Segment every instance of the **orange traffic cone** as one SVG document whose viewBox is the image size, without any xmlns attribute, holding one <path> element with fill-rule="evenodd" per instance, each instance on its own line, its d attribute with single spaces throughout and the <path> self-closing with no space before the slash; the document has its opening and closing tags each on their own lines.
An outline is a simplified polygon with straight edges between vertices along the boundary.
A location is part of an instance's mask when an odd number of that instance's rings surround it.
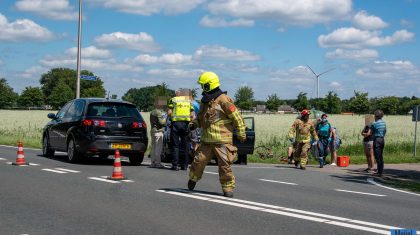
<svg viewBox="0 0 420 235">
<path fill-rule="evenodd" d="M 114 167 L 112 176 L 107 178 L 111 180 L 123 180 L 127 178 L 122 174 L 122 170 L 121 163 L 120 154 L 119 150 L 116 150 L 115 153 Z"/>
<path fill-rule="evenodd" d="M 26 162 L 24 158 L 23 146 L 22 141 L 19 141 L 18 144 L 18 148 L 16 162 L 14 163 L 12 163 L 12 165 L 16 165 L 19 166 L 24 165 L 28 165 L 30 164 Z"/>
</svg>

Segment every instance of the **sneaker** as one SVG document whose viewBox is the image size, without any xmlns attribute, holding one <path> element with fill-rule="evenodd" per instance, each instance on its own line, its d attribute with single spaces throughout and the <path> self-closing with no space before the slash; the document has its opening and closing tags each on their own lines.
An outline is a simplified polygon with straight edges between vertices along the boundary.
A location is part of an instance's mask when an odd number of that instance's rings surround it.
<svg viewBox="0 0 420 235">
<path fill-rule="evenodd" d="M 177 166 L 173 166 L 169 169 L 176 171 L 179 171 L 179 168 Z"/>
<path fill-rule="evenodd" d="M 233 198 L 233 192 L 227 191 L 228 192 L 224 192 L 223 195 L 226 197 Z"/>
<path fill-rule="evenodd" d="M 196 186 L 196 182 L 195 182 L 191 180 L 189 180 L 188 183 L 188 189 L 190 190 L 194 190 L 195 186 Z"/>
<path fill-rule="evenodd" d="M 159 163 L 157 164 L 155 164 L 156 169 L 157 168 L 161 168 L 160 169 L 166 168 L 163 164 Z"/>
<path fill-rule="evenodd" d="M 331 163 L 331 166 L 337 166 L 336 163 Z"/>
</svg>

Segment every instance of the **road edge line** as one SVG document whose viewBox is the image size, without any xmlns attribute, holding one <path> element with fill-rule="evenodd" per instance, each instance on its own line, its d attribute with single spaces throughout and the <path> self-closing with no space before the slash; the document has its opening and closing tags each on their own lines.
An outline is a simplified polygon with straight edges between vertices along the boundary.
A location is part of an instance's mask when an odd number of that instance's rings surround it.
<svg viewBox="0 0 420 235">
<path fill-rule="evenodd" d="M 413 195 L 418 196 L 420 196 L 420 194 L 415 193 L 411 192 L 398 189 L 393 188 L 391 187 L 385 186 L 376 182 L 375 181 L 373 178 L 367 178 L 367 182 L 368 182 L 374 185 L 388 189 L 395 191 L 404 193 Z"/>
</svg>

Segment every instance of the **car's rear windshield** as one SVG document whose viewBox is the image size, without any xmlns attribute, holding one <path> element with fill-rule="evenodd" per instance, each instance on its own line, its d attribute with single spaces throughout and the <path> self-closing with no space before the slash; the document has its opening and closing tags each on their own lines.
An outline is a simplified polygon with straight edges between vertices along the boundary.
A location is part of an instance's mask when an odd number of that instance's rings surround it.
<svg viewBox="0 0 420 235">
<path fill-rule="evenodd" d="M 128 117 L 134 117 L 143 121 L 143 119 L 139 112 L 134 105 L 127 104 L 125 103 L 105 102 L 101 102 L 99 103 L 93 103 L 89 105 L 87 113 L 87 116 L 96 117 L 115 117 L 119 118 Z"/>
</svg>

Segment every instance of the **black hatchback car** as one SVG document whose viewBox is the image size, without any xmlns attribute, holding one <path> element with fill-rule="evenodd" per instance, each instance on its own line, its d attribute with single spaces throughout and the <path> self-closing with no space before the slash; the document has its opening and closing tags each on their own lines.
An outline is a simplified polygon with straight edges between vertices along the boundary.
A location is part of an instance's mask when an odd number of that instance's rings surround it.
<svg viewBox="0 0 420 235">
<path fill-rule="evenodd" d="M 140 165 L 143 160 L 148 144 L 147 127 L 145 122 L 137 108 L 131 103 L 119 100 L 115 100 L 98 98 L 84 98 L 73 100 L 69 102 L 56 114 L 51 113 L 47 116 L 52 120 L 45 125 L 43 132 L 43 155 L 47 157 L 53 157 L 56 150 L 67 152 L 69 162 L 76 162 L 84 157 L 96 155 L 105 158 L 109 155 L 113 155 L 118 148 L 121 154 L 128 157 L 132 165 Z"/>
</svg>

